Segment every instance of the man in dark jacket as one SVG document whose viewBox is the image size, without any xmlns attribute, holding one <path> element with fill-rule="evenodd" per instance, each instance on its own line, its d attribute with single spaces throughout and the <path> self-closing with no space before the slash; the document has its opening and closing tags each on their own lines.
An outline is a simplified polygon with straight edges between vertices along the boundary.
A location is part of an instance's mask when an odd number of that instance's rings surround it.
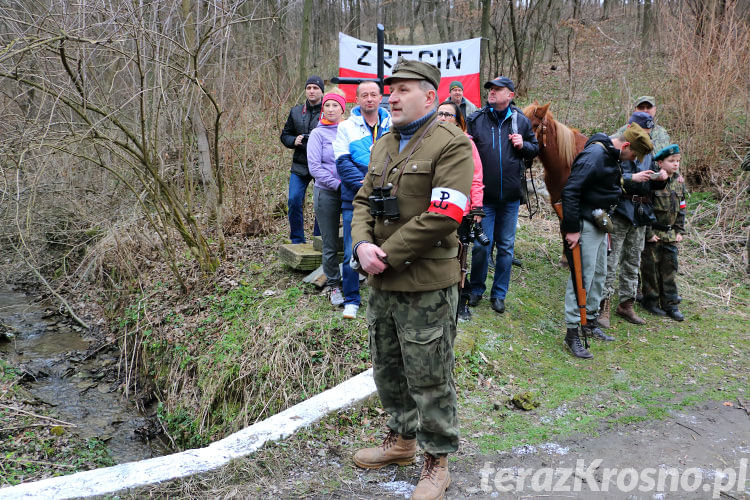
<svg viewBox="0 0 750 500">
<path fill-rule="evenodd" d="M 487 105 L 467 119 L 467 128 L 477 147 L 483 166 L 484 196 L 483 200 L 485 216 L 482 220 L 483 231 L 490 240 L 489 246 L 473 245 L 471 272 L 469 279 L 469 306 L 476 306 L 485 290 L 489 258 L 493 244 L 497 246 L 494 280 L 490 293 L 491 307 L 498 313 L 505 312 L 505 299 L 509 287 L 519 206 L 522 193 L 522 182 L 524 170 L 524 159 L 531 159 L 538 154 L 538 144 L 530 123 L 521 110 L 511 104 L 514 95 L 514 84 L 509 78 L 501 76 L 485 83 L 484 88 L 489 89 Z"/>
<path fill-rule="evenodd" d="M 587 297 L 586 304 L 587 325 L 583 329 L 584 335 L 597 337 L 604 340 L 614 340 L 604 334 L 597 324 L 597 316 L 607 270 L 607 245 L 606 232 L 596 223 L 595 210 L 608 212 L 618 203 L 621 192 L 621 168 L 618 162 L 632 160 L 637 157 L 641 160 L 652 151 L 653 146 L 647 133 L 635 124 L 622 134 L 611 138 L 602 133 L 595 134 L 588 140 L 584 149 L 575 159 L 568 179 L 561 194 L 563 213 L 561 229 L 570 248 L 574 248 L 580 244 L 583 282 Z M 572 278 L 568 278 L 565 298 L 566 344 L 575 357 L 590 358 L 594 356 L 581 344 L 579 333 L 580 316 Z"/>
<path fill-rule="evenodd" d="M 642 250 L 644 249 L 646 227 L 655 221 L 652 205 L 651 191 L 661 189 L 666 185 L 667 177 L 666 172 L 660 172 L 657 179 L 649 180 L 652 173 L 653 154 L 644 156 L 643 161 L 622 161 L 623 192 L 612 216 L 611 251 L 607 259 L 607 271 L 604 290 L 598 321 L 601 328 L 608 328 L 610 324 L 610 300 L 614 294 L 615 277 L 619 273 L 618 305 L 615 313 L 632 324 L 646 324 L 644 320 L 637 314 L 634 308 Z M 654 127 L 653 117 L 646 112 L 634 112 L 629 119 L 628 127 L 635 123 L 650 134 Z"/>
<path fill-rule="evenodd" d="M 290 110 L 289 115 L 281 134 L 281 141 L 286 147 L 294 150 L 288 193 L 288 216 L 290 228 L 290 238 L 292 243 L 305 243 L 303 209 L 307 187 L 312 179 L 308 169 L 307 158 L 307 140 L 311 131 L 317 126 L 320 116 L 324 84 L 321 77 L 313 75 L 308 78 L 305 87 L 306 100 L 305 104 L 296 105 Z M 314 235 L 320 234 L 316 220 Z"/>
</svg>

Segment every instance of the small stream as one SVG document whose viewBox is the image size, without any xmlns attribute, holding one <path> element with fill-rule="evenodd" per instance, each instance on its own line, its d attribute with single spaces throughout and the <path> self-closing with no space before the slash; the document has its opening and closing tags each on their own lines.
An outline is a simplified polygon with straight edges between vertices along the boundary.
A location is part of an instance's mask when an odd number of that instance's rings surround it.
<svg viewBox="0 0 750 500">
<path fill-rule="evenodd" d="M 92 348 L 96 340 L 76 325 L 72 325 L 63 317 L 45 309 L 31 300 L 27 295 L 12 290 L 6 286 L 0 286 L 0 323 L 15 335 L 9 340 L 0 340 L 0 357 L 25 372 L 24 385 L 37 399 L 39 403 L 51 409 L 57 418 L 76 425 L 69 430 L 84 439 L 97 438 L 106 442 L 113 460 L 118 463 L 140 460 L 169 453 L 167 446 L 158 438 L 145 441 L 139 438 L 147 427 L 153 427 L 153 421 L 140 413 L 121 396 L 117 371 L 118 353 L 111 349 L 94 352 Z"/>
</svg>

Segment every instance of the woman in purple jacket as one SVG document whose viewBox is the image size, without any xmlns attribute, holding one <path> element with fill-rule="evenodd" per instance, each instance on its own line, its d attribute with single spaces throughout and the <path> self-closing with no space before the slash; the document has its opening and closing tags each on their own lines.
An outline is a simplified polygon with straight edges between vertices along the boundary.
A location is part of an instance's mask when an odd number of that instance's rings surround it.
<svg viewBox="0 0 750 500">
<path fill-rule="evenodd" d="M 341 213 L 341 183 L 336 167 L 332 144 L 336 137 L 338 125 L 343 118 L 345 110 L 345 99 L 341 90 L 333 89 L 323 97 L 320 123 L 310 134 L 307 146 L 308 167 L 311 175 L 315 178 L 314 191 L 314 208 L 323 241 L 322 256 L 323 269 L 327 279 L 326 283 L 329 289 L 331 303 L 336 306 L 343 304 L 344 300 L 341 290 L 341 277 L 337 255 L 339 238 L 338 239 Z"/>
</svg>

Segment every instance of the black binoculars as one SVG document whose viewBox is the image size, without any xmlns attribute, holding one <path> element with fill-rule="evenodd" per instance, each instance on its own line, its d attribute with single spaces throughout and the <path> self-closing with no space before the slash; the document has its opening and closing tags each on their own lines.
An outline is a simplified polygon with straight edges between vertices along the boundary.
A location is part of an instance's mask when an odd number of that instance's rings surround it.
<svg viewBox="0 0 750 500">
<path fill-rule="evenodd" d="M 386 186 L 384 187 L 373 187 L 372 193 L 369 197 L 370 213 L 373 217 L 385 217 L 386 220 L 391 221 L 397 221 L 400 217 L 400 215 L 397 198 L 390 195 L 392 186 Z"/>
</svg>

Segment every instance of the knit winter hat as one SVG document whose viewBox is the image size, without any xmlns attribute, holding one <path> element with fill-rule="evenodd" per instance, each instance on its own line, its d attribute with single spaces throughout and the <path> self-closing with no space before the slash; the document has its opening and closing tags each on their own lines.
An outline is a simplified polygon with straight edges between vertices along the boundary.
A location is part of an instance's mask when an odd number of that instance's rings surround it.
<svg viewBox="0 0 750 500">
<path fill-rule="evenodd" d="M 336 101 L 341 107 L 344 112 L 346 109 L 346 102 L 344 97 L 336 93 L 328 93 L 323 96 L 322 103 L 323 107 L 327 101 L 332 100 Z"/>
<path fill-rule="evenodd" d="M 314 75 L 310 75 L 305 83 L 305 87 L 310 84 L 313 84 L 319 87 L 321 91 L 324 91 L 324 84 L 323 80 L 320 76 Z"/>
</svg>

